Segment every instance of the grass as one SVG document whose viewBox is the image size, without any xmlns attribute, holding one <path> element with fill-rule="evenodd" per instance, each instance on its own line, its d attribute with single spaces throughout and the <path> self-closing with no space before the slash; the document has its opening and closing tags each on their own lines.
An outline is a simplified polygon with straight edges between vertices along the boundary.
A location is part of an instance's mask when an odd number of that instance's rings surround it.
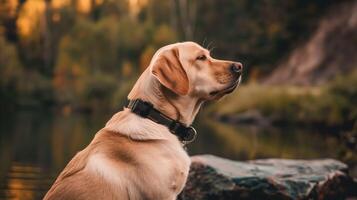
<svg viewBox="0 0 357 200">
<path fill-rule="evenodd" d="M 216 104 L 212 104 L 209 108 L 209 112 L 216 113 L 219 115 L 236 115 L 251 110 L 257 110 L 266 117 L 277 123 L 319 125 L 329 127 L 352 127 L 355 122 L 356 124 L 357 114 L 357 70 L 348 75 L 339 77 L 325 85 L 321 86 L 307 87 L 303 87 L 287 85 L 269 86 L 252 83 L 240 87 L 238 91 L 223 99 Z"/>
</svg>

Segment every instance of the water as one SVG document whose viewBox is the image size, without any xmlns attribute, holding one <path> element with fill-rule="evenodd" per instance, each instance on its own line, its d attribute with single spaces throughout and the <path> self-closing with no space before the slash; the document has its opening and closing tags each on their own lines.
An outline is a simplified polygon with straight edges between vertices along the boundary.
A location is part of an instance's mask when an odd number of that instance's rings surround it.
<svg viewBox="0 0 357 200">
<path fill-rule="evenodd" d="M 90 142 L 94 135 L 106 122 L 110 118 L 110 114 L 104 114 L 92 116 L 86 115 L 65 115 L 35 112 L 28 111 L 2 116 L 0 120 L 0 199 L 41 199 L 59 173 L 76 152 L 82 149 Z M 217 122 L 200 115 L 196 121 L 195 126 L 199 133 L 197 140 L 188 146 L 189 155 L 204 154 L 212 154 L 238 160 L 273 157 L 290 158 L 322 158 L 326 157 L 339 158 L 344 148 L 335 137 L 313 131 L 297 129 L 281 129 L 249 127 L 237 127 Z"/>
</svg>

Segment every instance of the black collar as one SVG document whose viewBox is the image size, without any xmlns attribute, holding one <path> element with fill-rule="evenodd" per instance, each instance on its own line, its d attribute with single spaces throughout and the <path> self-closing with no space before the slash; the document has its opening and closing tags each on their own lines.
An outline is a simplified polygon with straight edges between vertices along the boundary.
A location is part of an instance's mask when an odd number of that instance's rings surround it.
<svg viewBox="0 0 357 200">
<path fill-rule="evenodd" d="M 185 144 L 192 142 L 196 137 L 197 133 L 195 129 L 191 126 L 187 127 L 183 124 L 177 121 L 170 118 L 159 111 L 153 107 L 153 105 L 149 102 L 144 101 L 140 99 L 137 99 L 133 100 L 129 100 L 129 104 L 128 102 L 127 108 L 131 109 L 132 112 L 142 117 L 147 118 L 155 122 L 165 126 L 169 129 L 172 134 L 176 135 L 179 139 L 179 140 Z"/>
</svg>

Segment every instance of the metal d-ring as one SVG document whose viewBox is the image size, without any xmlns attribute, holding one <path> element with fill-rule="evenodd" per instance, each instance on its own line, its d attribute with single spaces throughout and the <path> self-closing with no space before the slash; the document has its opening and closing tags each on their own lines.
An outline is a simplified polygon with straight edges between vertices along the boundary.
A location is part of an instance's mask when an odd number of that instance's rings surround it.
<svg viewBox="0 0 357 200">
<path fill-rule="evenodd" d="M 182 142 L 185 144 L 188 144 L 192 142 L 196 139 L 197 135 L 197 131 L 191 126 L 187 128 L 189 129 L 188 133 L 188 137 L 187 135 Z"/>
</svg>

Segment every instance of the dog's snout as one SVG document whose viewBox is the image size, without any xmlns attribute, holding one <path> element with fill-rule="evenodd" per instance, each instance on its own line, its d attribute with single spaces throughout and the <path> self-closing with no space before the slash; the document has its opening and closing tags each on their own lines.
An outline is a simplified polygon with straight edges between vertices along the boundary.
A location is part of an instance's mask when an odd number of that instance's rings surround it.
<svg viewBox="0 0 357 200">
<path fill-rule="evenodd" d="M 243 67 L 241 63 L 237 62 L 238 63 L 233 63 L 230 65 L 230 69 L 232 73 L 241 75 Z"/>
</svg>

